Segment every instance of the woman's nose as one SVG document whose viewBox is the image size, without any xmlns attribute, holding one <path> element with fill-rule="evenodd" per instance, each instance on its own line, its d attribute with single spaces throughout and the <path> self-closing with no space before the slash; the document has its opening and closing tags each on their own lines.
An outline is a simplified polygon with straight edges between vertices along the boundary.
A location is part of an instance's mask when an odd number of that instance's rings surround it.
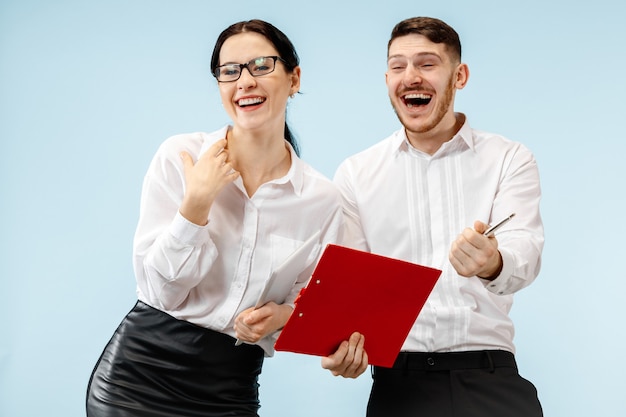
<svg viewBox="0 0 626 417">
<path fill-rule="evenodd" d="M 256 81 L 247 67 L 243 67 L 240 77 L 237 81 L 237 85 L 239 89 L 248 89 L 256 85 Z"/>
</svg>

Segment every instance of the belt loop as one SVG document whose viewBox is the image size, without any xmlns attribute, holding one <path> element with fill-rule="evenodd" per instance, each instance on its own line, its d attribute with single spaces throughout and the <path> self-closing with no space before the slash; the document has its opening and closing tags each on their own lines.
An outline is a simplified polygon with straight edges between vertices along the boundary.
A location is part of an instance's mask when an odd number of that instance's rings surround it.
<svg viewBox="0 0 626 417">
<path fill-rule="evenodd" d="M 494 373 L 495 372 L 495 368 L 493 360 L 490 352 L 489 351 L 485 351 L 489 364 L 489 371 L 490 373 Z"/>
</svg>

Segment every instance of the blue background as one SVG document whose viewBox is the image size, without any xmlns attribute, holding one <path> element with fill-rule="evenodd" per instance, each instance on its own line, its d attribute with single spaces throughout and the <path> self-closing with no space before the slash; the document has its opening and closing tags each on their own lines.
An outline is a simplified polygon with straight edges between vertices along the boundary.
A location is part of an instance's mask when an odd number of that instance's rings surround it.
<svg viewBox="0 0 626 417">
<path fill-rule="evenodd" d="M 234 21 L 260 17 L 275 24 L 291 38 L 301 56 L 303 93 L 290 103 L 287 117 L 300 139 L 303 158 L 330 177 L 342 159 L 384 138 L 400 126 L 388 102 L 384 80 L 387 40 L 394 24 L 407 17 L 426 15 L 442 18 L 459 31 L 471 73 L 468 86 L 457 95 L 457 110 L 467 113 L 473 127 L 502 134 L 527 145 L 538 159 L 544 195 L 542 209 L 546 230 L 543 270 L 534 285 L 517 294 L 512 314 L 517 326 L 516 342 L 521 373 L 537 385 L 546 416 L 626 416 L 624 347 L 625 343 L 625 221 L 626 136 L 624 132 L 626 81 L 624 3 L 615 1 L 431 1 L 340 2 L 336 0 L 295 1 L 121 0 L 98 1 L 0 0 L 0 322 L 0 416 L 84 416 L 84 395 L 90 372 L 106 342 L 135 299 L 135 284 L 131 266 L 131 248 L 143 176 L 158 145 L 168 136 L 182 132 L 213 131 L 228 122 L 208 66 L 217 34 Z M 281 353 L 266 361 L 261 380 L 261 417 L 302 416 L 363 417 L 371 380 L 368 372 L 356 380 L 339 379 L 322 370 L 317 357 Z"/>
</svg>

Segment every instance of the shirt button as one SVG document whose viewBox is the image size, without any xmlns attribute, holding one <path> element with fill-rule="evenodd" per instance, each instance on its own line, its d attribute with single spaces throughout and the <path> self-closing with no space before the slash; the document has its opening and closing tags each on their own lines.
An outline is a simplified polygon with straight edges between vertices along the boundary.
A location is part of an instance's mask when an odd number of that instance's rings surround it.
<svg viewBox="0 0 626 417">
<path fill-rule="evenodd" d="M 435 361 L 432 357 L 428 357 L 427 360 L 427 364 L 430 366 L 434 366 L 435 362 Z"/>
</svg>

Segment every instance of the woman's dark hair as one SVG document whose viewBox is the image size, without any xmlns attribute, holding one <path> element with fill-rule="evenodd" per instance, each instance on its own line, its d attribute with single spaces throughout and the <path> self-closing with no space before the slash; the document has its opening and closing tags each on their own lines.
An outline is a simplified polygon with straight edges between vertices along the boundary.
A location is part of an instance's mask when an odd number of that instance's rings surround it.
<svg viewBox="0 0 626 417">
<path fill-rule="evenodd" d="M 446 47 L 454 59 L 460 62 L 461 58 L 461 44 L 458 33 L 454 29 L 444 22 L 438 19 L 429 17 L 414 17 L 402 21 L 393 28 L 388 45 L 388 50 L 392 43 L 396 38 L 412 34 L 422 35 L 434 43 L 443 43 Z"/>
<path fill-rule="evenodd" d="M 267 22 L 257 19 L 252 20 L 242 21 L 234 24 L 225 29 L 219 36 L 217 40 L 212 54 L 211 63 L 211 72 L 214 73 L 219 64 L 219 55 L 224 42 L 229 38 L 235 35 L 247 32 L 252 32 L 257 33 L 265 37 L 274 47 L 283 61 L 282 61 L 288 72 L 292 72 L 299 64 L 299 58 L 294 46 L 285 34 L 273 25 Z M 300 150 L 295 137 L 285 121 L 284 136 L 294 149 L 299 157 Z"/>
</svg>

